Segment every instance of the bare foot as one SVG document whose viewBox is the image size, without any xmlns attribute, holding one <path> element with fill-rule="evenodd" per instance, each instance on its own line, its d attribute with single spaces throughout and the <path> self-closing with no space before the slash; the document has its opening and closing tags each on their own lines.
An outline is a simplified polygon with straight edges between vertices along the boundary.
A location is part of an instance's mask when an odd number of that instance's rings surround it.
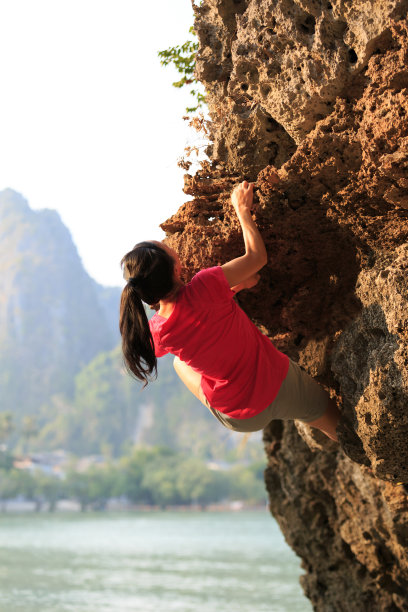
<svg viewBox="0 0 408 612">
<path fill-rule="evenodd" d="M 340 419 L 341 414 L 334 399 L 330 399 L 326 410 L 322 417 L 311 422 L 306 423 L 310 426 L 317 428 L 323 432 L 327 436 L 334 441 L 338 442 L 338 438 L 337 436 L 336 429 Z"/>
</svg>

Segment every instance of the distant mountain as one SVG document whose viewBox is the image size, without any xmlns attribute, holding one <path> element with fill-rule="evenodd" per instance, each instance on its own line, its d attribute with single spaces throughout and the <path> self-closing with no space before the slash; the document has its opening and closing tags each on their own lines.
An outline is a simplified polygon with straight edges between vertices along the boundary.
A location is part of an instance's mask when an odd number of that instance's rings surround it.
<svg viewBox="0 0 408 612">
<path fill-rule="evenodd" d="M 117 318 L 120 289 L 101 287 L 86 273 L 70 234 L 55 210 L 32 210 L 21 195 L 10 189 L 0 192 L 0 411 L 11 410 L 16 415 L 35 413 L 48 398 L 57 393 L 73 395 L 75 375 L 100 352 L 110 350 L 118 343 Z"/>
</svg>

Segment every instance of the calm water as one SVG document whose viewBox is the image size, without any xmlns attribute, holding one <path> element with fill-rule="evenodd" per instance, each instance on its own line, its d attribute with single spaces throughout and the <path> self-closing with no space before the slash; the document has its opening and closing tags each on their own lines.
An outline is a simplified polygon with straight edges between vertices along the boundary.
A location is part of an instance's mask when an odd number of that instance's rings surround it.
<svg viewBox="0 0 408 612">
<path fill-rule="evenodd" d="M 270 515 L 267 511 L 235 513 L 175 513 L 16 515 L 0 514 L 0 612 L 154 612 L 309 612 L 313 608 L 303 595 L 298 582 L 301 571 L 299 561 L 287 545 Z"/>
</svg>

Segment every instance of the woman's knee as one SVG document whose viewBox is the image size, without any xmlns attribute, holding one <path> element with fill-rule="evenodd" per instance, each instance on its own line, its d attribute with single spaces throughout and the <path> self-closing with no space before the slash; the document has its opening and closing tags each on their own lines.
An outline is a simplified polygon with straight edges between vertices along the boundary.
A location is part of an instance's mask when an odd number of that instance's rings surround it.
<svg viewBox="0 0 408 612">
<path fill-rule="evenodd" d="M 179 358 L 180 357 L 175 356 L 173 362 L 173 366 L 178 376 L 186 387 L 202 402 L 202 399 L 200 393 L 202 393 L 201 388 L 201 375 L 193 370 L 193 369 Z"/>
<path fill-rule="evenodd" d="M 180 358 L 177 356 L 175 356 L 173 360 L 173 366 L 178 375 L 179 374 L 179 370 L 181 362 Z"/>
</svg>

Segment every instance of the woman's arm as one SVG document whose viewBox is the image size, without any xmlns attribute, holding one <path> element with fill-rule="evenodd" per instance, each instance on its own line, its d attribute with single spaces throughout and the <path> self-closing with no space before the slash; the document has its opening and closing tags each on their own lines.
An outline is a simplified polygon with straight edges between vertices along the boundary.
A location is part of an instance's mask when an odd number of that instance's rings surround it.
<svg viewBox="0 0 408 612">
<path fill-rule="evenodd" d="M 232 193 L 231 200 L 238 217 L 242 229 L 245 247 L 245 254 L 221 266 L 228 282 L 231 288 L 238 286 L 255 275 L 267 262 L 267 255 L 264 243 L 262 238 L 251 215 L 251 208 L 253 201 L 253 184 L 244 181 L 235 188 Z"/>
</svg>

